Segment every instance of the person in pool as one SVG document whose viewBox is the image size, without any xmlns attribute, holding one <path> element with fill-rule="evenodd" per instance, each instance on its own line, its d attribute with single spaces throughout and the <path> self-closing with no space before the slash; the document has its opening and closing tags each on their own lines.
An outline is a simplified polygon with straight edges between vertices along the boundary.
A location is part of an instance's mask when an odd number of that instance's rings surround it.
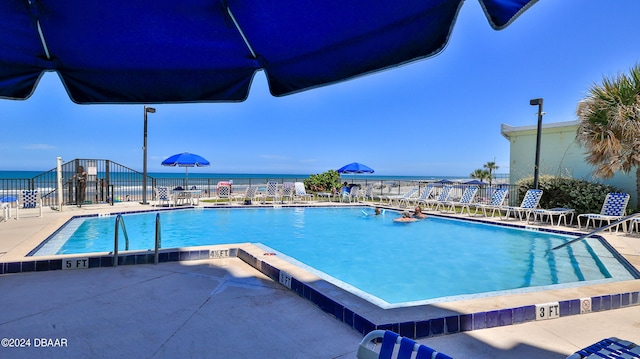
<svg viewBox="0 0 640 359">
<path fill-rule="evenodd" d="M 400 222 L 404 223 L 417 221 L 417 218 L 412 217 L 410 213 L 408 212 L 403 212 L 401 217 L 393 219 L 394 222 Z"/>
<path fill-rule="evenodd" d="M 424 213 L 422 211 L 420 206 L 417 206 L 414 211 L 413 217 L 419 219 L 423 219 L 427 217 L 428 216 Z"/>
</svg>

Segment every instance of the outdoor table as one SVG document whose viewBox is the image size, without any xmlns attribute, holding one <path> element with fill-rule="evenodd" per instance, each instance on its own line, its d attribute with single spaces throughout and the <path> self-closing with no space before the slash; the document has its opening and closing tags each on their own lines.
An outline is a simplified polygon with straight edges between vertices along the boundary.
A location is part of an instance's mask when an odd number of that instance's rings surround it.
<svg viewBox="0 0 640 359">
<path fill-rule="evenodd" d="M 326 197 L 328 201 L 331 201 L 332 196 L 333 198 L 333 193 L 327 192 L 319 192 L 315 194 L 320 198 L 322 198 Z"/>
<path fill-rule="evenodd" d="M 201 192 L 201 190 L 173 190 L 172 192 L 174 195 L 174 203 L 176 206 L 182 204 L 186 204 L 197 205 L 199 202 L 199 195 Z"/>
</svg>

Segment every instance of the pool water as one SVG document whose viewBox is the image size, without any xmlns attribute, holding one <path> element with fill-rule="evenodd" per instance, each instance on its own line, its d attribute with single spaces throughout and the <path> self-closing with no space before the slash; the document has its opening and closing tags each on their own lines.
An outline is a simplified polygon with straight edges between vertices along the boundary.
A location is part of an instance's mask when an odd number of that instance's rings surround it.
<svg viewBox="0 0 640 359">
<path fill-rule="evenodd" d="M 591 238 L 554 251 L 548 250 L 575 237 L 433 216 L 414 223 L 398 223 L 391 221 L 399 215 L 391 210 L 380 216 L 364 215 L 361 208 L 300 208 L 190 209 L 161 212 L 162 248 L 168 248 L 233 243 L 257 243 L 333 282 L 348 287 L 359 295 L 387 305 L 404 305 L 408 303 L 436 301 L 454 296 L 472 296 L 482 293 L 597 281 L 615 281 L 635 278 L 598 239 Z M 100 252 L 113 252 L 115 217 L 76 218 L 40 248 L 36 255 Z M 155 213 L 124 215 L 131 250 L 145 250 L 154 248 Z M 120 251 L 125 250 L 121 234 Z"/>
</svg>

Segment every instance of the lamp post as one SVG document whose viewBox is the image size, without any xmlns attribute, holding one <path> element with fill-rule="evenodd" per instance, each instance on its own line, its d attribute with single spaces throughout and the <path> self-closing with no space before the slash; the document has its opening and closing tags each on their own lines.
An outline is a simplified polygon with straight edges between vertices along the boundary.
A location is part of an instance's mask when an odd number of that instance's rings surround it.
<svg viewBox="0 0 640 359">
<path fill-rule="evenodd" d="M 156 108 L 144 106 L 144 118 L 143 141 L 143 172 L 142 195 L 142 200 L 141 204 L 145 205 L 149 203 L 147 203 L 147 113 L 156 113 Z"/>
<path fill-rule="evenodd" d="M 542 112 L 543 106 L 543 99 L 541 98 L 531 99 L 529 104 L 533 106 L 538 105 L 538 111 L 537 134 L 536 145 L 535 162 L 534 171 L 534 188 L 538 190 L 539 168 L 540 147 L 541 137 L 541 130 L 543 111 Z"/>
</svg>

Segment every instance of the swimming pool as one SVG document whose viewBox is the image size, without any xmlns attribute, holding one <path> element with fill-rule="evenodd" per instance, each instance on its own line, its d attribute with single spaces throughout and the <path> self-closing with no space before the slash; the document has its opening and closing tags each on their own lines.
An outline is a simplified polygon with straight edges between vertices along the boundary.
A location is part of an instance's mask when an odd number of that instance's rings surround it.
<svg viewBox="0 0 640 359">
<path fill-rule="evenodd" d="M 396 307 L 444 301 L 505 291 L 528 291 L 550 286 L 569 286 L 635 279 L 599 239 L 591 238 L 552 252 L 548 250 L 575 237 L 432 216 L 425 220 L 407 224 L 399 224 L 392 221 L 398 214 L 389 211 L 383 216 L 364 216 L 361 208 L 287 208 L 229 208 L 174 210 L 161 212 L 162 232 L 162 248 L 170 248 L 231 243 L 256 243 L 286 259 L 382 307 Z M 43 244 L 35 255 L 104 252 L 113 251 L 114 217 L 75 218 Z M 125 215 L 131 250 L 146 250 L 154 248 L 155 212 Z"/>
</svg>

